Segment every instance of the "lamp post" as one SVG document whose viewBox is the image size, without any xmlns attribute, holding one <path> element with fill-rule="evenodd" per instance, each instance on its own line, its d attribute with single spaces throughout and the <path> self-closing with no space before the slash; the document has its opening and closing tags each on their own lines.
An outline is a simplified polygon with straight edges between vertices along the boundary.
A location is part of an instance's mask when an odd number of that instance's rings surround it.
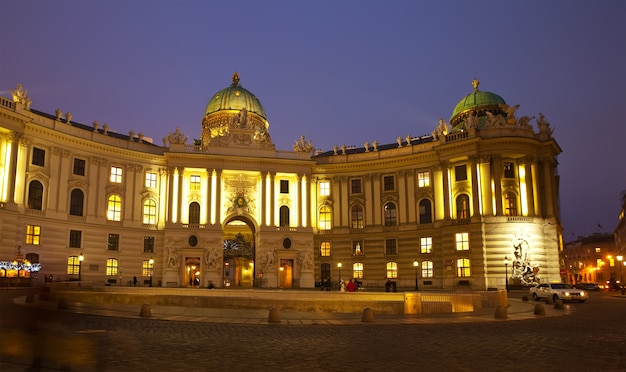
<svg viewBox="0 0 626 372">
<path fill-rule="evenodd" d="M 78 275 L 79 287 L 80 285 L 81 281 L 82 263 L 83 259 L 84 261 L 84 257 L 82 253 L 78 256 L 79 266 L 78 271 Z"/>
<path fill-rule="evenodd" d="M 504 261 L 505 269 L 505 287 L 507 292 L 509 291 L 508 276 L 508 259 L 505 255 Z"/>
<path fill-rule="evenodd" d="M 418 283 L 418 266 L 419 264 L 417 260 L 414 260 L 413 265 L 415 269 L 415 291 L 417 291 L 419 290 Z"/>
<path fill-rule="evenodd" d="M 337 264 L 338 269 L 339 273 L 339 283 L 341 283 L 341 270 L 342 264 L 340 260 Z"/>
<path fill-rule="evenodd" d="M 150 278 L 149 287 L 152 287 L 153 285 L 153 271 L 154 259 L 152 258 L 150 258 L 149 261 Z"/>
<path fill-rule="evenodd" d="M 618 255 L 616 258 L 619 263 L 620 271 L 620 280 L 621 294 L 624 295 L 626 294 L 626 288 L 624 287 L 623 278 L 623 273 L 622 269 L 623 263 L 622 265 L 623 257 L 622 255 Z"/>
</svg>

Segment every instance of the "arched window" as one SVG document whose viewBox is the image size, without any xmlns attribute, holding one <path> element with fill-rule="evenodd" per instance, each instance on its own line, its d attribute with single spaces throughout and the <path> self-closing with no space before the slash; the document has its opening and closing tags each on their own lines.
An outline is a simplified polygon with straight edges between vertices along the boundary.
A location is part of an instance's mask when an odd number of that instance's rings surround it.
<svg viewBox="0 0 626 372">
<path fill-rule="evenodd" d="M 364 227 L 363 218 L 363 207 L 360 205 L 355 205 L 352 207 L 351 214 L 351 227 L 355 229 L 361 229 Z"/>
<path fill-rule="evenodd" d="M 288 227 L 290 224 L 290 211 L 288 207 L 286 206 L 281 206 L 279 209 L 279 226 L 283 227 Z"/>
<path fill-rule="evenodd" d="M 28 199 L 28 204 L 27 206 L 29 209 L 42 210 L 43 192 L 43 185 L 38 181 L 35 180 L 30 182 L 29 186 Z"/>
<path fill-rule="evenodd" d="M 322 230 L 329 230 L 332 228 L 331 219 L 331 210 L 328 206 L 324 206 L 320 208 L 319 217 L 319 229 Z"/>
<path fill-rule="evenodd" d="M 114 194 L 109 196 L 108 200 L 107 213 L 107 219 L 110 221 L 121 221 L 122 201 L 119 195 Z"/>
<path fill-rule="evenodd" d="M 200 222 L 200 204 L 197 202 L 191 202 L 189 206 L 189 224 L 199 224 Z"/>
<path fill-rule="evenodd" d="M 82 190 L 78 189 L 72 189 L 70 197 L 70 209 L 69 214 L 75 216 L 83 216 L 84 194 Z"/>
<path fill-rule="evenodd" d="M 146 224 L 154 225 L 157 221 L 156 216 L 157 216 L 156 211 L 157 210 L 156 203 L 154 200 L 147 200 L 144 202 L 143 209 L 143 223 Z"/>
<path fill-rule="evenodd" d="M 419 202 L 419 223 L 421 224 L 425 224 L 432 223 L 432 210 L 431 201 L 428 199 L 424 199 Z"/>
<path fill-rule="evenodd" d="M 456 199 L 457 219 L 462 220 L 469 219 L 469 197 L 465 194 L 460 194 Z"/>
<path fill-rule="evenodd" d="M 396 213 L 396 205 L 393 203 L 388 203 L 384 205 L 384 226 L 394 226 L 397 224 Z"/>
<path fill-rule="evenodd" d="M 515 194 L 511 192 L 505 192 L 504 195 L 504 211 L 505 215 L 510 216 L 517 216 L 517 199 Z"/>
</svg>

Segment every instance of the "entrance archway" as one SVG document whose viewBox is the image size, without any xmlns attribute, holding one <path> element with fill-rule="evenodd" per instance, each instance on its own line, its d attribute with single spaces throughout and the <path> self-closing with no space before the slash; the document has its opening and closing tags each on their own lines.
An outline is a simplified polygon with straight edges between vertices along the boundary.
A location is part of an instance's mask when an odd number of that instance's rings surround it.
<svg viewBox="0 0 626 372">
<path fill-rule="evenodd" d="M 255 268 L 255 227 L 251 221 L 241 216 L 237 216 L 225 224 L 223 231 L 223 287 L 246 288 L 250 288 L 255 286 L 256 269 Z"/>
</svg>

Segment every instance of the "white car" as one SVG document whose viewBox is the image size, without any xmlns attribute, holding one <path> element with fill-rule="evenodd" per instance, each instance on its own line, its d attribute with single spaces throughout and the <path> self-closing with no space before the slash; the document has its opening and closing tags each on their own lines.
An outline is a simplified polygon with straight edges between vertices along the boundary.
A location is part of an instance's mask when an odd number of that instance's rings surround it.
<svg viewBox="0 0 626 372">
<path fill-rule="evenodd" d="M 577 301 L 582 303 L 588 299 L 588 292 L 580 289 L 574 289 L 571 285 L 564 283 L 545 283 L 530 288 L 530 293 L 535 301 L 541 298 L 551 298 L 555 301 L 559 299 L 563 301 Z"/>
</svg>

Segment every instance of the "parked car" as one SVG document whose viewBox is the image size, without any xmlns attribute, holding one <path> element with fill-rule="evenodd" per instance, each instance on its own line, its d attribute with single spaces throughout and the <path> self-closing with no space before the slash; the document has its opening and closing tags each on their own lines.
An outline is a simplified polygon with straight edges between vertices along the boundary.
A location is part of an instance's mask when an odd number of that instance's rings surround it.
<svg viewBox="0 0 626 372">
<path fill-rule="evenodd" d="M 564 283 L 543 283 L 530 288 L 530 293 L 535 301 L 544 298 L 552 298 L 553 300 L 572 301 L 585 302 L 588 298 L 588 294 L 585 290 L 573 288 L 571 285 Z"/>
<path fill-rule="evenodd" d="M 601 289 L 599 285 L 595 283 L 576 283 L 578 284 L 574 285 L 574 288 L 579 289 L 581 289 L 589 291 L 598 291 Z"/>
</svg>

